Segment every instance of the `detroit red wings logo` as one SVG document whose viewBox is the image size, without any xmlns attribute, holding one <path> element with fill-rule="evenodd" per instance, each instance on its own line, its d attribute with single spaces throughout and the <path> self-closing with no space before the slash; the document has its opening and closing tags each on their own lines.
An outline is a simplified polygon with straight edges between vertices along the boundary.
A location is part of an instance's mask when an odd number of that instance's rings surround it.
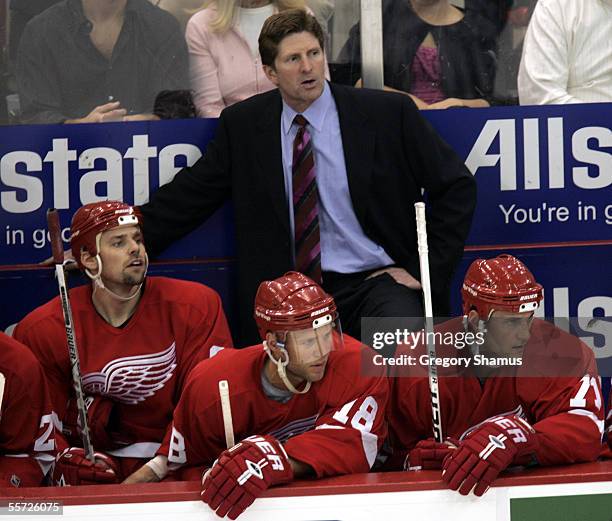
<svg viewBox="0 0 612 521">
<path fill-rule="evenodd" d="M 84 391 L 88 394 L 96 394 L 103 395 L 125 404 L 136 404 L 155 394 L 171 378 L 176 367 L 176 352 L 174 341 L 166 350 L 158 353 L 139 355 L 115 359 L 105 365 L 101 371 L 85 374 L 82 379 Z"/>
</svg>

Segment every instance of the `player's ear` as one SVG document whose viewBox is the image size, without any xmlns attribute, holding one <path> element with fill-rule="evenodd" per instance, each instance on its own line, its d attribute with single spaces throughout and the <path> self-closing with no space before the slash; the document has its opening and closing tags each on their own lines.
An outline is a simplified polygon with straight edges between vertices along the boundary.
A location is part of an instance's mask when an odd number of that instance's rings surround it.
<svg viewBox="0 0 612 521">
<path fill-rule="evenodd" d="M 272 352 L 274 354 L 278 353 L 279 347 L 278 347 L 276 335 L 273 332 L 269 331 L 266 334 L 266 342 L 268 346 Z"/>
<path fill-rule="evenodd" d="M 84 267 L 91 272 L 95 274 L 98 269 L 98 262 L 95 256 L 92 256 L 89 252 L 82 248 L 81 253 L 81 261 Z"/>
</svg>

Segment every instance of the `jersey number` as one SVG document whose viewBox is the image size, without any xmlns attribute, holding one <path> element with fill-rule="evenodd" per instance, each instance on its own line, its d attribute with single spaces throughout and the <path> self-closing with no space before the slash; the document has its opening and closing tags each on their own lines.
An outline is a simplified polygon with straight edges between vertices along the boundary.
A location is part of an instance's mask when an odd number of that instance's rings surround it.
<svg viewBox="0 0 612 521">
<path fill-rule="evenodd" d="M 590 377 L 588 374 L 581 378 L 581 385 L 578 391 L 574 397 L 570 399 L 570 407 L 582 408 L 586 407 L 586 395 L 590 387 L 593 388 L 595 396 L 595 407 L 599 410 L 602 404 L 602 398 L 599 386 L 599 377 Z"/>
<path fill-rule="evenodd" d="M 54 435 L 56 430 L 61 432 L 62 426 L 56 413 L 52 412 L 51 414 L 43 415 L 40 422 L 39 429 L 47 427 L 43 434 L 35 440 L 34 451 L 39 452 L 48 452 L 56 449 L 55 439 Z"/>
<path fill-rule="evenodd" d="M 186 463 L 187 459 L 185 447 L 185 441 L 183 435 L 173 427 L 170 442 L 168 461 L 174 464 L 179 465 Z"/>
<path fill-rule="evenodd" d="M 351 420 L 351 425 L 354 429 L 367 432 L 370 432 L 376 417 L 378 406 L 376 400 L 371 396 L 367 396 L 363 401 L 360 407 L 350 420 L 348 414 L 356 401 L 349 402 L 333 415 L 333 418 L 339 422 L 346 425 Z"/>
</svg>

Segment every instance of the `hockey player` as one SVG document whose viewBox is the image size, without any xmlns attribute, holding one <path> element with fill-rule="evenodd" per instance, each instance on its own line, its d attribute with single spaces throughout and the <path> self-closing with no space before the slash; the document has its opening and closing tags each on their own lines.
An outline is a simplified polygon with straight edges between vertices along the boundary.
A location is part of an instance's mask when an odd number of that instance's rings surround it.
<svg viewBox="0 0 612 521">
<path fill-rule="evenodd" d="M 43 371 L 37 360 L 27 348 L 0 331 L 0 487 L 32 487 L 42 485 L 55 459 L 56 451 L 56 430 L 60 425 L 57 415 L 53 412 Z"/>
<path fill-rule="evenodd" d="M 165 454 L 157 454 L 165 437 L 169 437 L 173 410 L 179 400 L 188 372 L 200 361 L 213 355 L 220 347 L 232 347 L 231 337 L 218 293 L 198 283 L 159 277 L 145 277 L 148 263 L 139 223 L 139 215 L 133 207 L 116 200 L 86 204 L 74 214 L 71 226 L 71 245 L 73 256 L 93 283 L 70 290 L 84 392 L 87 396 L 89 425 L 95 450 L 102 451 L 94 465 L 84 458 L 83 449 L 72 446 L 59 455 L 54 475 L 67 484 L 124 481 L 128 483 L 157 481 L 167 474 Z M 27 315 L 15 329 L 15 337 L 30 347 L 41 363 L 48 378 L 54 407 L 62 421 L 71 444 L 80 444 L 77 423 L 71 372 L 60 300 L 55 298 Z"/>
<path fill-rule="evenodd" d="M 309 278 L 297 272 L 289 272 L 276 280 L 263 282 L 259 287 L 255 302 L 255 318 L 263 343 L 241 350 L 229 350 L 201 363 L 192 373 L 175 413 L 169 462 L 175 465 L 211 467 L 203 478 L 201 497 L 219 516 L 234 519 L 269 487 L 306 476 L 319 477 L 366 472 L 370 469 L 386 433 L 384 417 L 388 394 L 388 383 L 381 375 L 361 376 L 361 358 L 367 348 L 334 327 L 338 317 L 334 300 Z M 217 384 L 224 380 L 228 382 L 232 422 L 224 420 L 224 408 Z M 233 436 L 239 443 L 231 446 Z"/>
<path fill-rule="evenodd" d="M 393 443 L 403 457 L 410 450 L 405 466 L 410 469 L 443 469 L 442 479 L 454 490 L 466 495 L 472 491 L 480 497 L 502 471 L 512 465 L 551 465 L 595 460 L 602 449 L 603 413 L 601 385 L 592 351 L 578 339 L 542 320 L 533 318 L 542 297 L 542 288 L 522 262 L 509 255 L 501 255 L 491 260 L 475 260 L 468 270 L 462 288 L 464 317 L 451 320 L 436 328 L 435 332 L 464 341 L 471 332 L 471 345 L 462 349 L 437 343 L 436 359 L 467 359 L 460 369 L 448 370 L 439 380 L 443 433 L 450 438 L 443 443 L 436 443 L 431 439 L 432 425 L 428 380 L 424 377 L 398 377 L 393 380 L 389 414 Z M 416 360 L 424 350 L 422 345 L 407 347 Z"/>
</svg>

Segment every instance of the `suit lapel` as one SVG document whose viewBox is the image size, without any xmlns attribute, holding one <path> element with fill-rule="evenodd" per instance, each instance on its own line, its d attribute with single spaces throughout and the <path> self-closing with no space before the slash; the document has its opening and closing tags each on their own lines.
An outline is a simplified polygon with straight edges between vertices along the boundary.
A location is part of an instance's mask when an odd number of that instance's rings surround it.
<svg viewBox="0 0 612 521">
<path fill-rule="evenodd" d="M 280 96 L 278 92 L 265 106 L 261 117 L 257 126 L 258 132 L 255 138 L 257 145 L 257 162 L 261 170 L 260 174 L 268 188 L 270 203 L 289 234 L 290 234 L 287 198 L 285 190 L 280 129 L 280 121 L 282 106 Z"/>
<path fill-rule="evenodd" d="M 358 109 L 359 105 L 351 94 L 351 89 L 337 85 L 329 84 L 337 106 L 350 195 L 355 213 L 362 226 L 366 220 L 370 190 L 370 183 L 372 174 L 375 137 L 375 131 L 369 124 L 367 117 Z"/>
</svg>

